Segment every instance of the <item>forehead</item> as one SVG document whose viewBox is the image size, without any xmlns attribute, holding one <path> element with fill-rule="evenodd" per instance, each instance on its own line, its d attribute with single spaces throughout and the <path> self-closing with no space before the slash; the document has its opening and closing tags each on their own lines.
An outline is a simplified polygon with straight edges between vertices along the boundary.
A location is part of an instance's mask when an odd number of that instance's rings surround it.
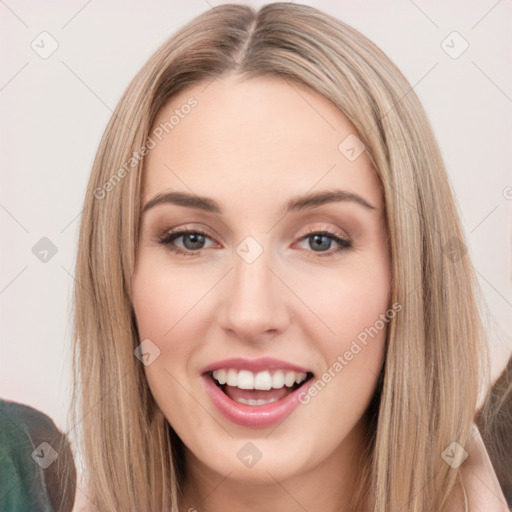
<svg viewBox="0 0 512 512">
<path fill-rule="evenodd" d="M 355 160 L 347 158 L 345 145 L 354 141 L 356 130 L 343 113 L 330 101 L 305 86 L 277 77 L 264 77 L 242 80 L 236 75 L 194 85 L 174 96 L 158 113 L 150 134 L 156 144 L 146 157 L 143 201 L 162 191 L 177 190 L 212 196 L 226 204 L 234 204 L 237 198 L 247 204 L 265 195 L 265 204 L 269 204 L 269 193 L 276 198 L 276 208 L 289 196 L 322 189 L 335 187 L 362 194 L 377 207 L 381 204 L 381 190 L 377 176 L 364 150 Z"/>
</svg>

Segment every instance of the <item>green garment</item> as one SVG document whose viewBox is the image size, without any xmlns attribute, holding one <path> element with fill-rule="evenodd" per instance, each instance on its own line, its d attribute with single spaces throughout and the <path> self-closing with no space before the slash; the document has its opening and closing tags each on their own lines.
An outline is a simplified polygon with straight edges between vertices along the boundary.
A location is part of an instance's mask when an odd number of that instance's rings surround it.
<svg viewBox="0 0 512 512">
<path fill-rule="evenodd" d="M 56 512 L 63 509 L 59 498 L 58 508 L 55 508 L 55 496 L 51 497 L 52 492 L 58 496 L 59 488 L 55 484 L 58 467 L 57 461 L 62 454 L 65 458 L 70 454 L 68 445 L 61 445 L 64 438 L 49 417 L 30 407 L 0 399 L 0 512 Z M 72 478 L 75 477 L 73 464 Z M 65 453 L 66 447 L 69 453 Z"/>
</svg>

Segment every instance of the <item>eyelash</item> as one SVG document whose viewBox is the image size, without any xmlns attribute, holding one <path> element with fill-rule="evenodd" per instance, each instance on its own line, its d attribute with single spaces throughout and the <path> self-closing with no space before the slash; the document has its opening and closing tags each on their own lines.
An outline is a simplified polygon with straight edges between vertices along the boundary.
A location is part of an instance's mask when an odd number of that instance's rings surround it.
<svg viewBox="0 0 512 512">
<path fill-rule="evenodd" d="M 207 234 L 199 230 L 182 229 L 178 231 L 164 233 L 158 240 L 158 243 L 164 246 L 173 253 L 189 257 L 198 256 L 203 249 L 195 250 L 184 250 L 171 244 L 176 239 L 188 234 L 196 234 L 212 239 Z M 349 240 L 341 238 L 331 231 L 327 230 L 310 230 L 301 237 L 300 241 L 304 240 L 313 235 L 326 235 L 339 245 L 338 249 L 321 252 L 316 252 L 316 257 L 321 257 L 332 256 L 340 252 L 351 248 L 352 244 Z M 306 250 L 306 252 L 315 252 L 311 250 Z"/>
</svg>

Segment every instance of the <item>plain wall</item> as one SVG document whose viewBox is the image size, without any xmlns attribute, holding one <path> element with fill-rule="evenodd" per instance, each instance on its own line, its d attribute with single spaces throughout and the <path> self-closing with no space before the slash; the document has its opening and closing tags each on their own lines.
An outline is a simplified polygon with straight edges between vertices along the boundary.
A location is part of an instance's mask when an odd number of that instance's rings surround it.
<svg viewBox="0 0 512 512">
<path fill-rule="evenodd" d="M 95 152 L 110 115 L 126 86 L 145 61 L 173 32 L 196 15 L 221 2 L 187 1 L 120 2 L 120 1 L 0 2 L 0 127 L 2 187 L 0 193 L 0 221 L 2 229 L 2 247 L 0 265 L 0 327 L 1 337 L 0 396 L 36 407 L 52 417 L 61 429 L 69 428 L 66 415 L 70 393 L 71 298 L 78 227 L 85 189 Z M 511 33 L 510 28 L 512 5 L 509 1 L 390 1 L 306 1 L 357 28 L 385 51 L 409 80 L 426 109 L 439 142 L 457 198 L 468 239 L 468 248 L 496 326 L 492 330 L 494 375 L 500 371 L 512 349 L 511 222 L 512 190 L 511 155 L 512 100 Z M 457 31 L 469 46 L 459 57 L 453 58 L 466 43 L 452 32 Z M 51 50 L 56 40 L 59 48 L 45 59 L 40 54 Z M 257 8 L 267 2 L 247 2 Z M 47 262 L 39 260 L 48 249 Z"/>
</svg>

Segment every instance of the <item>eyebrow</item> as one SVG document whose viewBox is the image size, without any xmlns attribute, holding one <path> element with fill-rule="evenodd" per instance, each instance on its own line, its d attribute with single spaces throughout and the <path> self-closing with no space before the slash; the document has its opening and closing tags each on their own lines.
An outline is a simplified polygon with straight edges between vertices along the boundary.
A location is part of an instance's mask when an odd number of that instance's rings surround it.
<svg viewBox="0 0 512 512">
<path fill-rule="evenodd" d="M 335 202 L 351 202 L 369 210 L 375 210 L 376 208 L 358 194 L 338 189 L 329 190 L 312 193 L 294 197 L 287 202 L 283 209 L 283 214 L 318 207 L 325 204 Z M 143 208 L 142 213 L 160 204 L 173 204 L 186 207 L 199 209 L 208 212 L 218 214 L 222 214 L 222 209 L 218 203 L 213 199 L 183 192 L 170 192 L 166 193 L 159 193 L 146 203 Z"/>
</svg>

